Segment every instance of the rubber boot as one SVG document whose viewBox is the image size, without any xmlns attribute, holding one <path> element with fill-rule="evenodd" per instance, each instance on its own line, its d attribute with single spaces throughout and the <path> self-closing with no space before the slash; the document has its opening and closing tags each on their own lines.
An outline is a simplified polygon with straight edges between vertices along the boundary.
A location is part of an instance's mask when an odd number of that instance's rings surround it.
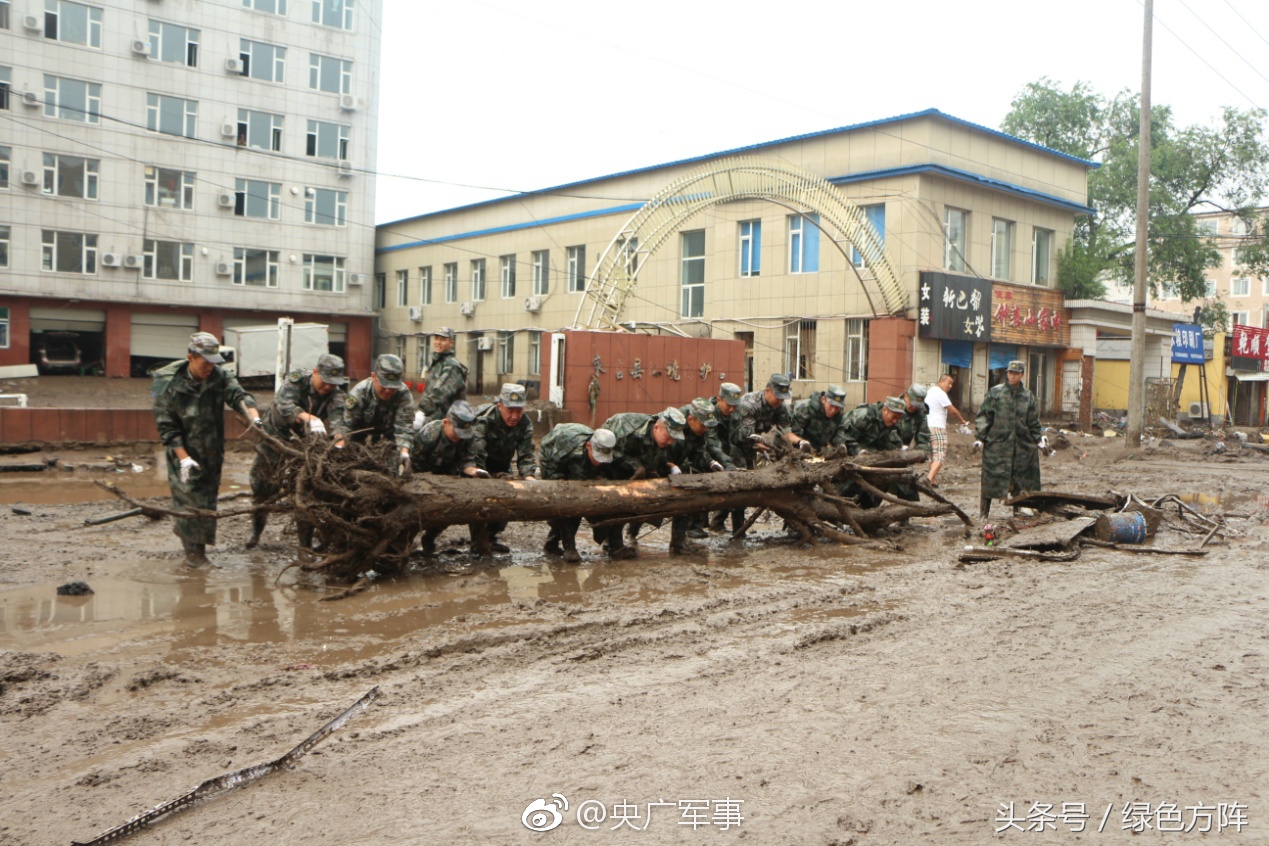
<svg viewBox="0 0 1269 846">
<path fill-rule="evenodd" d="M 314 528 L 312 524 L 306 523 L 299 523 L 297 526 L 297 541 L 300 548 L 305 551 L 311 551 L 313 540 Z"/>
<path fill-rule="evenodd" d="M 543 548 L 544 553 L 553 557 L 561 555 L 561 543 L 562 535 L 561 528 L 558 521 L 553 520 L 548 523 L 550 528 L 545 542 Z"/>
<path fill-rule="evenodd" d="M 582 559 L 576 547 L 576 526 L 565 527 L 561 535 L 561 540 L 563 547 L 563 560 L 568 563 L 580 563 Z"/>
<path fill-rule="evenodd" d="M 709 528 L 711 531 L 722 532 L 726 531 L 726 520 L 729 512 L 720 510 L 714 514 L 709 523 Z"/>
<path fill-rule="evenodd" d="M 746 518 L 745 509 L 732 510 L 730 515 L 732 532 L 734 534 L 740 532 L 745 523 Z M 743 537 L 746 535 L 742 533 L 738 537 Z"/>
<path fill-rule="evenodd" d="M 192 567 L 199 567 L 210 563 L 206 556 L 206 548 L 205 544 L 192 542 L 183 540 L 182 543 L 185 555 L 185 559 L 187 564 Z"/>
<path fill-rule="evenodd" d="M 471 549 L 474 554 L 481 557 L 490 557 L 493 553 L 493 547 L 484 524 L 470 524 L 471 544 Z"/>
<path fill-rule="evenodd" d="M 981 496 L 980 499 L 980 517 L 986 519 L 989 514 L 991 502 L 991 497 Z"/>
<path fill-rule="evenodd" d="M 614 526 L 609 530 L 607 545 L 609 557 L 616 560 L 633 558 L 637 556 L 637 550 L 624 544 L 622 538 L 622 530 L 620 526 Z"/>
<path fill-rule="evenodd" d="M 699 545 L 691 543 L 687 537 L 688 522 L 686 518 L 677 517 L 672 519 L 669 550 L 672 555 L 680 555 L 697 553 L 701 550 Z"/>
<path fill-rule="evenodd" d="M 626 525 L 624 530 L 625 538 L 625 543 L 630 546 L 637 546 L 639 541 L 639 531 L 644 523 L 638 522 L 631 522 Z M 620 534 L 617 535 L 620 539 Z"/>
<path fill-rule="evenodd" d="M 436 553 L 435 542 L 441 531 L 430 529 L 424 532 L 421 543 L 421 548 L 422 554 L 426 557 L 434 557 Z"/>
<path fill-rule="evenodd" d="M 252 532 L 245 545 L 245 549 L 252 549 L 258 546 L 267 523 L 267 513 L 259 512 L 252 515 Z"/>
</svg>

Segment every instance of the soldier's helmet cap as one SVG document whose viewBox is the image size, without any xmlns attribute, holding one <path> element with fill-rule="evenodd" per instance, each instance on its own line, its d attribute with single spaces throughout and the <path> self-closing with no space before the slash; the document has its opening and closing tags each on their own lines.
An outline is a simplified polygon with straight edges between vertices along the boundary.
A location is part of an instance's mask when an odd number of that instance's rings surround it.
<svg viewBox="0 0 1269 846">
<path fill-rule="evenodd" d="M 1023 361 L 1019 360 L 1013 360 L 1008 363 L 1007 372 L 1025 373 L 1025 365 Z"/>
<path fill-rule="evenodd" d="M 607 429 L 601 428 L 595 430 L 590 438 L 591 454 L 598 463 L 610 463 L 614 457 L 613 453 L 616 443 L 615 433 Z"/>
<path fill-rule="evenodd" d="M 660 420 L 664 423 L 671 436 L 676 440 L 680 440 L 684 439 L 684 429 L 686 425 L 686 419 L 680 410 L 674 407 L 669 407 L 659 415 Z"/>
<path fill-rule="evenodd" d="M 455 338 L 456 334 L 453 328 L 446 326 L 439 326 L 434 333 L 435 336 L 438 336 L 451 339 Z"/>
<path fill-rule="evenodd" d="M 768 383 L 768 387 L 772 388 L 777 398 L 783 400 L 791 399 L 791 394 L 790 390 L 791 384 L 787 375 L 779 373 L 771 375 Z"/>
<path fill-rule="evenodd" d="M 527 399 L 527 393 L 525 387 L 517 383 L 506 383 L 502 385 L 499 397 L 499 402 L 503 405 L 512 408 L 522 408 L 526 405 Z"/>
<path fill-rule="evenodd" d="M 692 416 L 697 419 L 708 428 L 712 428 L 718 426 L 718 421 L 714 411 L 715 407 L 708 399 L 702 398 L 696 398 L 691 403 L 689 407 Z"/>
<path fill-rule="evenodd" d="M 319 356 L 316 366 L 319 375 L 323 381 L 333 385 L 343 385 L 348 382 L 343 361 L 339 356 L 327 353 Z"/>
<path fill-rule="evenodd" d="M 383 354 L 377 358 L 374 370 L 381 386 L 385 388 L 401 390 L 405 388 L 402 378 L 404 366 L 402 361 L 398 356 L 391 354 Z"/>
<path fill-rule="evenodd" d="M 825 396 L 829 405 L 840 409 L 844 408 L 846 393 L 844 389 L 837 385 L 829 385 L 825 392 Z"/>
<path fill-rule="evenodd" d="M 887 409 L 899 415 L 907 415 L 906 403 L 900 397 L 887 397 L 883 402 L 883 408 Z"/>
<path fill-rule="evenodd" d="M 474 434 L 474 422 L 476 418 L 476 411 L 469 403 L 463 400 L 456 400 L 449 408 L 446 415 L 454 430 L 461 439 L 470 439 Z"/>
<path fill-rule="evenodd" d="M 918 402 L 923 401 L 926 397 L 928 393 L 928 387 L 920 383 L 913 383 L 907 389 L 906 394 L 911 401 Z"/>
<path fill-rule="evenodd" d="M 219 341 L 210 333 L 198 332 L 191 335 L 188 351 L 199 355 L 208 362 L 215 364 L 223 363 L 224 359 L 219 352 L 220 346 Z"/>
<path fill-rule="evenodd" d="M 734 405 L 739 403 L 743 395 L 743 390 L 737 385 L 733 383 L 727 382 L 720 385 L 719 398 L 725 402 Z"/>
</svg>

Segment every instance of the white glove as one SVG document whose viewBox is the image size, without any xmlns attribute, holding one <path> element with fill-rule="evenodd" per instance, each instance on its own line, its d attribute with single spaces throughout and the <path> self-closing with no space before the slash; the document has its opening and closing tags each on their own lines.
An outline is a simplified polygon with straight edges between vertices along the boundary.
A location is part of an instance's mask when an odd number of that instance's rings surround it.
<svg viewBox="0 0 1269 846">
<path fill-rule="evenodd" d="M 420 431 L 423 427 L 425 420 L 425 413 L 421 410 L 416 410 L 412 426 L 414 431 Z"/>
<path fill-rule="evenodd" d="M 1042 435 L 1039 440 L 1038 445 L 1039 449 L 1043 450 L 1047 450 L 1049 445 L 1048 443 L 1047 436 Z"/>
<path fill-rule="evenodd" d="M 180 468 L 179 474 L 181 483 L 188 483 L 192 474 L 197 471 L 201 470 L 201 465 L 191 457 L 188 456 L 180 460 Z"/>
<path fill-rule="evenodd" d="M 252 427 L 263 427 L 263 419 L 258 416 L 253 418 L 249 418 L 249 425 Z"/>
<path fill-rule="evenodd" d="M 859 455 L 863 455 L 868 454 L 869 450 L 865 449 L 861 449 L 855 454 Z"/>
<path fill-rule="evenodd" d="M 980 440 L 976 440 L 973 445 L 973 450 L 980 450 L 983 446 L 983 442 Z"/>
<path fill-rule="evenodd" d="M 398 460 L 398 476 L 405 477 L 410 475 L 412 471 L 412 467 L 410 453 L 408 449 L 401 449 Z"/>
<path fill-rule="evenodd" d="M 900 446 L 900 451 L 905 451 L 909 449 L 909 445 L 905 444 Z"/>
<path fill-rule="evenodd" d="M 489 472 L 485 470 L 473 467 L 463 472 L 470 477 L 486 479 L 492 478 Z"/>
<path fill-rule="evenodd" d="M 673 476 L 681 474 L 681 469 L 676 465 L 672 463 L 668 463 L 667 465 L 669 469 L 669 475 Z"/>
<path fill-rule="evenodd" d="M 711 460 L 709 467 L 712 472 L 720 472 L 725 470 L 725 466 L 716 460 Z"/>
<path fill-rule="evenodd" d="M 327 434 L 327 430 L 323 421 L 317 417 L 311 417 L 308 422 L 309 429 L 311 434 L 325 435 Z"/>
<path fill-rule="evenodd" d="M 961 424 L 959 427 L 958 432 L 963 435 L 968 435 L 972 434 L 972 430 L 970 428 L 967 424 Z"/>
<path fill-rule="evenodd" d="M 798 447 L 799 449 L 806 452 L 810 452 L 813 450 L 813 446 L 809 440 L 804 439 L 798 442 Z"/>
</svg>

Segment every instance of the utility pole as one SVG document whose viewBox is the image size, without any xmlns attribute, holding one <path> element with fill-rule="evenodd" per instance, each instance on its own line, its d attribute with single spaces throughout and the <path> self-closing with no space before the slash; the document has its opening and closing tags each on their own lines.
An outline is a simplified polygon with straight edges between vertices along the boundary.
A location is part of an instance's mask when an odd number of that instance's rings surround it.
<svg viewBox="0 0 1269 846">
<path fill-rule="evenodd" d="M 1128 448 L 1137 448 L 1140 444 L 1144 426 L 1144 379 L 1146 322 L 1149 209 L 1151 134 L 1151 67 L 1153 0 L 1144 0 L 1144 16 L 1140 110 L 1136 241 L 1134 267 L 1134 284 L 1127 423 L 1125 443 Z"/>
</svg>

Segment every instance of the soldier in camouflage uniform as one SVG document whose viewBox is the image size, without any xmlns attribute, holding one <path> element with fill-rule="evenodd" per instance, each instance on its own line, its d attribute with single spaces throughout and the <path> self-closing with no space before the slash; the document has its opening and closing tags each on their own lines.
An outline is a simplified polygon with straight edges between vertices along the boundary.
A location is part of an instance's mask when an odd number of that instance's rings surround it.
<svg viewBox="0 0 1269 846">
<path fill-rule="evenodd" d="M 725 470 L 735 470 L 739 466 L 745 466 L 733 444 L 733 431 L 739 419 L 737 411 L 743 395 L 742 389 L 733 383 L 723 383 L 717 396 L 711 399 L 718 424 L 709 434 L 709 448 L 711 456 L 722 464 Z M 724 531 L 728 512 L 720 511 L 714 514 L 709 527 L 716 531 Z M 734 528 L 739 528 L 744 522 L 743 509 L 732 513 Z"/>
<path fill-rule="evenodd" d="M 242 388 L 233 374 L 215 365 L 223 362 L 217 339 L 208 333 L 199 332 L 191 336 L 186 359 L 166 365 L 154 373 L 154 411 L 159 437 L 165 448 L 168 477 L 175 510 L 192 508 L 215 511 L 223 463 L 224 441 L 224 407 L 241 410 L 255 427 L 261 423 L 254 397 Z M 206 545 L 216 543 L 216 520 L 203 518 L 174 518 L 174 532 L 181 539 L 187 562 L 192 566 L 207 564 Z"/>
<path fill-rule="evenodd" d="M 475 466 L 492 474 L 510 474 L 512 458 L 516 458 L 516 470 L 521 479 L 531 481 L 535 479 L 538 471 L 536 463 L 532 421 L 523 413 L 528 398 L 524 385 L 509 383 L 503 385 L 497 401 L 477 407 L 471 453 Z M 507 525 L 505 521 L 489 523 L 472 523 L 471 527 L 473 547 L 487 548 L 500 553 L 510 552 L 510 548 L 498 541 L 498 535 Z"/>
<path fill-rule="evenodd" d="M 924 384 L 913 383 L 901 398 L 905 404 L 906 415 L 896 425 L 903 449 L 913 447 L 924 452 L 928 458 L 932 453 L 931 435 L 928 423 L 928 410 L 924 402 L 928 389 Z M 895 486 L 895 494 L 904 500 L 919 501 L 918 489 L 910 485 L 904 484 Z"/>
<path fill-rule="evenodd" d="M 467 368 L 454 357 L 455 333 L 452 328 L 441 326 L 432 337 L 433 354 L 427 372 L 426 387 L 419 401 L 419 407 L 428 420 L 441 418 L 454 401 L 467 399 Z"/>
<path fill-rule="evenodd" d="M 686 456 L 684 440 L 685 418 L 677 408 L 670 407 L 656 416 L 637 413 L 621 413 L 609 418 L 602 427 L 613 432 L 616 439 L 613 467 L 614 477 L 620 479 L 639 479 L 677 475 Z M 596 541 L 603 541 L 601 535 L 606 529 L 610 555 L 615 558 L 634 556 L 634 549 L 623 546 L 621 526 L 596 530 Z M 678 552 L 686 549 L 685 526 L 680 518 L 675 518 L 672 525 L 671 552 Z M 626 534 L 635 543 L 640 522 L 629 524 Z"/>
<path fill-rule="evenodd" d="M 793 431 L 811 443 L 814 448 L 821 449 L 830 446 L 845 446 L 845 437 L 842 430 L 845 390 L 836 385 L 830 385 L 826 391 L 811 394 L 807 399 L 794 403 L 791 414 Z"/>
<path fill-rule="evenodd" d="M 842 428 L 849 455 L 898 450 L 902 447 L 898 430 L 898 423 L 906 414 L 906 406 L 901 398 L 889 397 L 882 401 L 858 406 L 846 415 L 842 422 Z M 871 493 L 863 492 L 854 481 L 837 485 L 841 496 L 856 497 L 862 507 L 869 508 L 879 505 L 881 500 Z M 896 494 L 898 485 L 883 486 L 884 492 Z"/>
<path fill-rule="evenodd" d="M 715 405 L 710 398 L 698 398 L 679 409 L 688 422 L 685 431 L 685 467 L 692 473 L 719 472 L 727 469 L 718 456 L 727 457 L 722 451 L 715 432 L 719 424 Z M 708 520 L 708 512 L 688 516 L 687 538 L 705 538 L 709 535 L 704 528 Z"/>
<path fill-rule="evenodd" d="M 611 478 L 611 466 L 616 438 L 612 432 L 602 428 L 594 431 L 582 424 L 566 423 L 555 426 L 544 438 L 541 447 L 541 477 L 546 480 L 586 481 Z M 576 534 L 583 517 L 569 517 L 549 520 L 550 531 L 544 545 L 545 554 L 556 556 L 562 555 L 566 562 L 575 563 L 582 561 L 576 547 Z"/>
<path fill-rule="evenodd" d="M 371 376 L 355 385 L 348 393 L 342 421 L 336 422 L 333 432 L 337 447 L 342 447 L 346 438 L 362 443 L 392 439 L 399 448 L 399 453 L 394 469 L 399 475 L 407 475 L 411 470 L 410 451 L 414 438 L 415 403 L 411 392 L 406 389 L 402 380 L 403 364 L 398 356 L 387 354 L 378 357 Z"/>
<path fill-rule="evenodd" d="M 981 477 L 980 514 L 984 519 L 988 516 L 991 500 L 1041 490 L 1039 451 L 1045 444 L 1038 416 L 1038 405 L 1035 397 L 1022 382 L 1026 367 L 1022 361 L 1012 361 L 1007 365 L 1006 382 L 991 388 L 982 403 L 976 419 L 977 439 L 974 446 L 983 450 Z"/>
<path fill-rule="evenodd" d="M 790 380 L 785 374 L 772 374 L 764 390 L 747 393 L 742 397 L 737 414 L 739 418 L 731 432 L 733 447 L 745 467 L 752 469 L 756 464 L 757 454 L 768 450 L 765 445 L 756 440 L 758 436 L 774 430 L 791 445 L 809 451 L 812 444 L 792 431 L 792 421 L 785 401 L 791 399 Z M 744 508 L 732 512 L 733 532 L 739 531 L 744 521 Z"/>
<path fill-rule="evenodd" d="M 412 470 L 421 473 L 478 478 L 488 478 L 489 474 L 476 466 L 471 454 L 471 450 L 476 412 L 465 400 L 458 400 L 452 404 L 443 418 L 427 422 L 413 438 L 411 456 Z M 424 555 L 432 556 L 435 552 L 435 542 L 446 527 L 425 530 L 422 541 Z"/>
<path fill-rule="evenodd" d="M 337 422 L 342 419 L 346 397 L 341 387 L 347 383 L 343 360 L 336 355 L 322 354 L 312 372 L 296 370 L 288 374 L 264 418 L 264 430 L 274 437 L 284 441 L 293 436 L 301 438 L 309 434 L 325 438 Z M 250 472 L 250 482 L 254 500 L 258 504 L 276 495 L 279 490 L 276 471 L 279 456 L 273 447 L 262 439 L 256 446 L 257 453 Z M 253 514 L 253 529 L 245 548 L 251 549 L 258 545 L 267 522 L 267 512 Z M 313 525 L 302 521 L 297 523 L 298 541 L 302 549 L 312 548 Z"/>
</svg>

